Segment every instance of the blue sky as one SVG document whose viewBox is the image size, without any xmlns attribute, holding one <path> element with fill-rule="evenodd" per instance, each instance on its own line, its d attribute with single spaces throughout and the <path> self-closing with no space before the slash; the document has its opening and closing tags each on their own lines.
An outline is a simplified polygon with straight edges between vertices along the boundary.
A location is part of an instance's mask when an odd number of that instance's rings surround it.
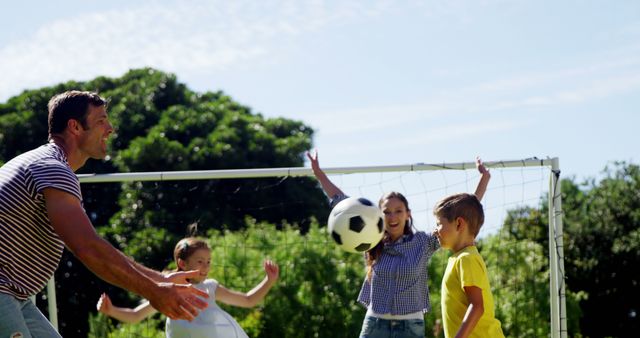
<svg viewBox="0 0 640 338">
<path fill-rule="evenodd" d="M 316 129 L 315 143 L 323 166 L 330 167 L 473 161 L 477 154 L 488 160 L 559 157 L 563 175 L 582 179 L 596 176 L 612 160 L 638 161 L 638 135 L 640 98 L 640 1 L 627 1 L 259 1 L 63 1 L 52 2 L 24 1 L 4 5 L 0 15 L 0 103 L 21 91 L 70 80 L 87 80 L 99 75 L 119 76 L 131 68 L 150 66 L 176 74 L 180 80 L 196 91 L 222 91 L 267 117 L 282 116 L 304 121 Z"/>
</svg>

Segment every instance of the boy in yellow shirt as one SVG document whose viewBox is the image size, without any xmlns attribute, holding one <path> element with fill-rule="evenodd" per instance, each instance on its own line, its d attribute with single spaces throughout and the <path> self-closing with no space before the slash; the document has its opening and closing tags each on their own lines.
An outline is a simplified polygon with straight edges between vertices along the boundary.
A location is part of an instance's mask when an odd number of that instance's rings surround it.
<svg viewBox="0 0 640 338">
<path fill-rule="evenodd" d="M 476 196 L 471 194 L 462 193 L 446 197 L 436 204 L 434 211 L 437 221 L 436 233 L 442 248 L 451 250 L 454 254 L 449 258 L 442 282 L 441 291 L 441 302 L 445 337 L 492 337 L 504 337 L 500 322 L 495 318 L 493 298 L 491 293 L 486 266 L 475 245 L 475 239 L 484 221 L 484 214 L 482 206 Z"/>
</svg>

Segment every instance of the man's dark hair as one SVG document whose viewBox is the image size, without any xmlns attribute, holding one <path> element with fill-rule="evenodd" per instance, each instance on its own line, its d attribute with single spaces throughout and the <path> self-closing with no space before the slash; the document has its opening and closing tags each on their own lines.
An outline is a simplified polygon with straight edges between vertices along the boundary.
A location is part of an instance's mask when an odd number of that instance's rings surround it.
<svg viewBox="0 0 640 338">
<path fill-rule="evenodd" d="M 59 94 L 52 97 L 48 104 L 48 128 L 49 135 L 60 133 L 64 131 L 69 120 L 72 119 L 79 121 L 83 128 L 87 129 L 87 119 L 89 104 L 98 107 L 107 105 L 107 101 L 94 92 L 72 90 Z"/>
</svg>

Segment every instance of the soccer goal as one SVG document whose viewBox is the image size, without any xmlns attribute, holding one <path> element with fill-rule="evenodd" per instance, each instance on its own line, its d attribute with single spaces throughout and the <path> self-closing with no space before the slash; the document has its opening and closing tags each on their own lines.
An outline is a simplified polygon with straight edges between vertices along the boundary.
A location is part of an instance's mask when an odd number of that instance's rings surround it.
<svg viewBox="0 0 640 338">
<path fill-rule="evenodd" d="M 281 290 L 266 299 L 264 305 L 257 311 L 230 312 L 241 324 L 249 326 L 265 318 L 274 321 L 281 319 L 276 312 L 285 307 L 299 306 L 298 312 L 305 320 L 296 324 L 310 326 L 310 331 L 352 322 L 344 327 L 345 336 L 360 327 L 365 311 L 354 301 L 364 274 L 362 255 L 343 252 L 337 249 L 325 229 L 326 219 L 317 219 L 317 224 L 300 227 L 277 219 L 277 213 L 304 213 L 306 206 L 297 200 L 274 196 L 311 182 L 313 174 L 310 168 L 287 168 L 151 172 L 78 175 L 84 190 L 88 186 L 95 190 L 103 189 L 126 205 L 126 210 L 103 211 L 103 219 L 117 220 L 121 227 L 133 222 L 143 230 L 137 238 L 111 233 L 119 242 L 152 240 L 152 232 L 144 232 L 149 226 L 160 223 L 169 227 L 183 227 L 183 222 L 200 220 L 180 216 L 181 211 L 218 217 L 245 214 L 255 215 L 242 222 L 254 224 L 251 231 L 239 229 L 237 235 L 232 226 L 202 234 L 212 237 L 213 254 L 212 275 L 227 287 L 247 291 L 260 276 L 259 256 L 275 257 L 281 267 Z M 487 262 L 497 315 L 507 336 L 530 337 L 548 336 L 563 337 L 567 336 L 559 159 L 531 159 L 485 162 L 491 173 L 491 180 L 482 202 L 485 210 L 485 222 L 478 238 L 480 252 Z M 415 226 L 418 231 L 433 231 L 436 224 L 431 210 L 439 199 L 451 193 L 474 191 L 479 175 L 473 162 L 323 168 L 331 180 L 348 195 L 362 197 L 375 201 L 385 192 L 398 191 L 405 195 L 409 201 Z M 438 336 L 440 282 L 448 254 L 440 251 L 431 259 L 429 286 L 431 293 L 432 312 L 425 315 L 427 336 Z M 53 279 L 46 290 L 50 321 L 57 327 L 58 313 Z M 325 263 L 335 268 L 312 283 L 306 273 L 319 269 Z M 324 301 L 347 309 L 338 314 L 321 308 Z M 268 203 L 252 202 L 238 208 L 238 200 L 267 198 L 271 198 Z M 197 203 L 217 194 L 228 196 L 214 204 Z M 235 182 L 235 190 L 219 183 L 227 180 Z M 88 209 L 92 221 L 100 220 L 101 216 Z M 273 221 L 259 221 L 264 214 Z M 319 292 L 331 299 L 317 298 Z M 158 254 L 171 258 L 169 251 Z M 165 207 L 174 206 L 170 213 Z M 152 217 L 145 210 L 155 212 Z M 154 250 L 153 242 L 147 248 Z"/>
</svg>

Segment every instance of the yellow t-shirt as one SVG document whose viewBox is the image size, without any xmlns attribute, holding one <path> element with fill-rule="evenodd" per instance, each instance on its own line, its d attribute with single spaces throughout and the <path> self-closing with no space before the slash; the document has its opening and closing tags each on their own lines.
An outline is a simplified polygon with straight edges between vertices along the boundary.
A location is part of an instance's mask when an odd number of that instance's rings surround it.
<svg viewBox="0 0 640 338">
<path fill-rule="evenodd" d="M 442 282 L 441 293 L 441 302 L 445 337 L 454 337 L 459 330 L 469 305 L 464 289 L 465 286 L 474 286 L 482 289 L 484 312 L 469 337 L 504 337 L 500 322 L 495 318 L 493 298 L 490 289 L 486 265 L 475 246 L 469 246 L 457 252 L 449 258 Z"/>
</svg>

